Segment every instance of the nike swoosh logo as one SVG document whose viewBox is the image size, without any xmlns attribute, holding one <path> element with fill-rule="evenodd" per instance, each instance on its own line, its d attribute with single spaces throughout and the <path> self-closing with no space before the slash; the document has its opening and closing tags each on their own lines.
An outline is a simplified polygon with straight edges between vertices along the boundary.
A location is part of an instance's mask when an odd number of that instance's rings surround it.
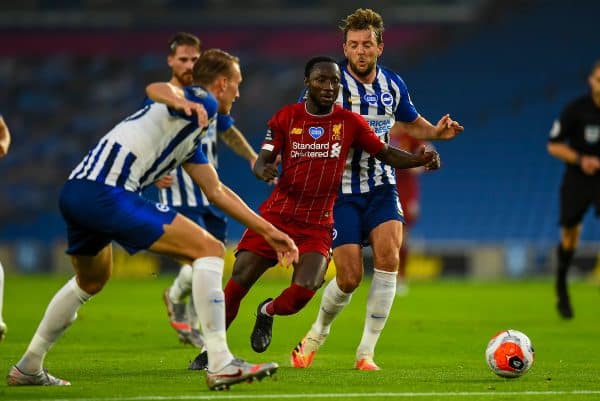
<svg viewBox="0 0 600 401">
<path fill-rule="evenodd" d="M 210 301 L 213 303 L 223 303 L 224 301 L 224 299 L 214 299 Z"/>
<path fill-rule="evenodd" d="M 371 318 L 376 319 L 384 319 L 387 317 L 385 316 L 381 316 L 373 314 L 371 314 Z"/>
</svg>

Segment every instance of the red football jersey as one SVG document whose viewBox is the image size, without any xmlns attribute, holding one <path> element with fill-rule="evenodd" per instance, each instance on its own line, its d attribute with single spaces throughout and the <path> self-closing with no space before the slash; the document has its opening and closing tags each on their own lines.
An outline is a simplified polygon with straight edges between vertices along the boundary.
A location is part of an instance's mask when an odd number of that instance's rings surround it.
<svg viewBox="0 0 600 401">
<path fill-rule="evenodd" d="M 259 210 L 288 216 L 294 220 L 312 224 L 333 224 L 333 205 L 338 193 L 339 187 L 346 162 L 346 158 L 351 146 L 358 146 L 373 155 L 382 150 L 385 145 L 375 134 L 363 117 L 336 105 L 331 113 L 326 115 L 312 115 L 306 111 L 304 102 L 285 106 L 272 117 L 268 124 L 269 128 L 262 148 L 282 155 L 282 169 L 278 183 L 271 194 L 261 206 Z"/>
</svg>

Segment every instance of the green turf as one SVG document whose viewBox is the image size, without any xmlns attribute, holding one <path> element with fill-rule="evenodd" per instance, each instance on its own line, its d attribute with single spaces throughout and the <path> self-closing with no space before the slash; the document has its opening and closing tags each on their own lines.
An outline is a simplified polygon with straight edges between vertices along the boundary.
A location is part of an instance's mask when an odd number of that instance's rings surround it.
<svg viewBox="0 0 600 401">
<path fill-rule="evenodd" d="M 508 281 L 497 283 L 476 283 L 460 281 L 443 281 L 413 284 L 407 297 L 398 299 L 378 346 L 376 360 L 383 370 L 378 372 L 360 372 L 353 369 L 354 353 L 362 332 L 367 286 L 363 284 L 350 305 L 335 322 L 332 333 L 310 369 L 292 369 L 289 364 L 289 352 L 309 328 L 318 307 L 321 293 L 299 315 L 276 318 L 273 341 L 268 351 L 260 355 L 252 353 L 248 340 L 257 303 L 267 297 L 277 295 L 286 284 L 281 281 L 263 281 L 247 296 L 237 319 L 228 332 L 230 347 L 235 354 L 251 361 L 275 360 L 282 366 L 274 378 L 250 385 L 241 384 L 224 393 L 209 392 L 204 383 L 204 373 L 186 371 L 188 361 L 196 355 L 195 348 L 180 346 L 168 323 L 160 295 L 172 278 L 165 276 L 146 280 L 112 280 L 103 292 L 83 307 L 75 324 L 50 352 L 45 365 L 53 374 L 73 381 L 70 388 L 9 387 L 0 383 L 0 400 L 137 399 L 204 399 L 219 398 L 277 399 L 286 394 L 308 400 L 323 399 L 333 400 L 368 399 L 356 393 L 379 393 L 375 399 L 389 399 L 548 400 L 600 400 L 600 320 L 598 316 L 600 293 L 596 285 L 580 282 L 572 284 L 576 319 L 565 323 L 555 314 L 551 281 Z M 0 369 L 6 372 L 25 349 L 51 296 L 65 281 L 64 277 L 24 277 L 8 276 L 6 280 L 4 314 L 9 330 L 7 338 L 0 346 Z M 484 359 L 484 350 L 488 340 L 495 332 L 508 328 L 519 329 L 530 336 L 536 352 L 536 360 L 530 372 L 518 379 L 501 379 L 490 373 Z M 317 397 L 310 394 L 349 394 L 336 397 Z"/>
</svg>

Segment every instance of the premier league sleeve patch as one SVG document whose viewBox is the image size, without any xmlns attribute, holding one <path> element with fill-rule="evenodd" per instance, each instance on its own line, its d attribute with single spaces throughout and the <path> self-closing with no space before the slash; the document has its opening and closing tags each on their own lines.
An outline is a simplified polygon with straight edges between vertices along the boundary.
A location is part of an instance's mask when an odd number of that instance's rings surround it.
<svg viewBox="0 0 600 401">
<path fill-rule="evenodd" d="M 268 128 L 267 132 L 265 136 L 265 142 L 269 142 L 273 141 L 273 133 L 271 129 L 272 128 Z"/>
</svg>

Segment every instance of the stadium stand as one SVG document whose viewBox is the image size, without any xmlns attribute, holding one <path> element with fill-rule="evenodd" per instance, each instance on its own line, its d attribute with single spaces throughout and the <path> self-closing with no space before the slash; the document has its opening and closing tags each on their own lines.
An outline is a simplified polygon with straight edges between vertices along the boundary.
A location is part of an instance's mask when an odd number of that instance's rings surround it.
<svg viewBox="0 0 600 401">
<path fill-rule="evenodd" d="M 457 21 L 400 23 L 401 18 L 388 23 L 383 63 L 401 71 L 420 111 L 432 121 L 448 111 L 468 129 L 454 142 L 435 143 L 443 156 L 443 170 L 422 177 L 423 216 L 412 232 L 413 237 L 429 243 L 496 243 L 521 242 L 549 246 L 557 240 L 557 189 L 562 166 L 547 155 L 545 148 L 547 132 L 564 103 L 586 90 L 585 75 L 593 60 L 598 57 L 594 27 L 600 3 L 587 0 L 574 3 L 533 1 L 511 2 L 511 8 L 501 7 L 505 2 L 473 1 L 451 2 L 472 7 L 494 6 L 498 16 L 465 22 Z M 65 234 L 56 206 L 58 188 L 79 157 L 100 135 L 139 105 L 147 82 L 166 79 L 163 45 L 175 29 L 160 26 L 156 29 L 110 30 L 72 28 L 63 30 L 17 29 L 6 18 L 0 18 L 0 93 L 0 110 L 14 132 L 11 153 L 0 165 L 3 184 L 0 189 L 0 240 L 32 239 L 47 241 L 59 239 Z M 192 30 L 202 38 L 205 47 L 222 47 L 240 55 L 245 74 L 241 97 L 232 110 L 238 124 L 257 148 L 263 138 L 265 122 L 280 105 L 296 100 L 301 84 L 298 80 L 305 58 L 317 52 L 341 57 L 339 36 L 334 19 L 318 25 L 300 24 L 267 28 L 254 25 Z M 224 181 L 245 196 L 252 206 L 257 206 L 270 189 L 253 180 L 247 165 L 222 149 L 220 173 Z M 110 11 L 115 2 L 73 1 L 60 2 L 66 9 L 89 5 Z M 583 241 L 599 241 L 600 229 L 596 224 L 585 224 Z M 54 6 L 54 2 L 28 1 L 21 6 L 33 13 Z M 149 12 L 181 6 L 178 0 L 153 1 Z M 233 222 L 229 235 L 234 240 L 240 237 L 243 228 Z M 297 1 L 271 1 L 283 8 L 298 5 Z M 217 2 L 203 1 L 196 5 L 212 10 Z M 569 16 L 568 29 L 564 28 L 566 12 Z"/>
</svg>

